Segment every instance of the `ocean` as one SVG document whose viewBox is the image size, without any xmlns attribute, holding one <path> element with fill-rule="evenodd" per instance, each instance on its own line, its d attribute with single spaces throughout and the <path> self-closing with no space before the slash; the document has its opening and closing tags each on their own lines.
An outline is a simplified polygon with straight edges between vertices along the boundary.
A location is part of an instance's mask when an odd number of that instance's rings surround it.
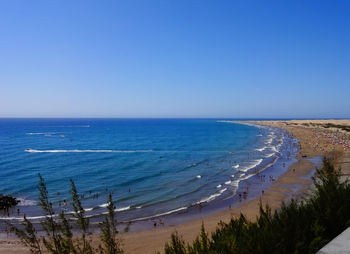
<svg viewBox="0 0 350 254">
<path fill-rule="evenodd" d="M 18 216 L 14 210 L 10 215 L 2 214 L 0 219 L 21 219 L 24 212 L 28 218 L 37 219 L 42 215 L 37 203 L 38 197 L 38 172 L 44 177 L 53 205 L 58 213 L 60 210 L 71 211 L 69 179 L 73 179 L 82 198 L 82 202 L 88 216 L 97 216 L 106 212 L 106 202 L 108 193 L 112 193 L 119 221 L 135 221 L 185 211 L 192 207 L 216 204 L 228 199 L 237 197 L 237 192 L 244 182 L 260 173 L 264 172 L 283 159 L 283 165 L 277 174 L 285 170 L 285 165 L 297 151 L 296 141 L 284 131 L 276 128 L 221 121 L 217 119 L 0 119 L 0 193 L 11 195 L 21 200 L 19 207 L 22 213 Z"/>
</svg>

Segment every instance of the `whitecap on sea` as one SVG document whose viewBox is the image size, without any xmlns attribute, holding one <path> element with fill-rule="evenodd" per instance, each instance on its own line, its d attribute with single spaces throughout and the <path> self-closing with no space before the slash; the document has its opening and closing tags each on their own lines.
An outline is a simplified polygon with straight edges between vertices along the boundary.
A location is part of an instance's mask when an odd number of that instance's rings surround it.
<svg viewBox="0 0 350 254">
<path fill-rule="evenodd" d="M 35 200 L 31 200 L 23 198 L 15 198 L 20 201 L 18 205 L 19 206 L 33 206 L 37 204 L 37 203 Z"/>
</svg>

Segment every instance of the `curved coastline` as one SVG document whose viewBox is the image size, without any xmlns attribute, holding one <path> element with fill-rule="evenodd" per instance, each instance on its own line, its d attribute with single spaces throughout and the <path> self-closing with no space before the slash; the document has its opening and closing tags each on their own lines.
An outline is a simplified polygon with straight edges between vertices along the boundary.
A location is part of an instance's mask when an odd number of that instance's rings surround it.
<svg viewBox="0 0 350 254">
<path fill-rule="evenodd" d="M 221 210 L 230 205 L 234 206 L 238 204 L 238 199 L 233 197 L 240 190 L 247 180 L 272 166 L 281 158 L 279 148 L 285 142 L 286 136 L 285 132 L 282 135 L 281 142 L 271 147 L 274 151 L 268 156 L 259 155 L 259 152 L 263 151 L 270 145 L 274 138 L 272 138 L 274 132 L 270 132 L 265 135 L 272 136 L 265 143 L 264 149 L 260 148 L 256 148 L 258 159 L 252 160 L 249 165 L 243 165 L 236 164 L 231 167 L 235 170 L 238 171 L 236 175 L 232 175 L 230 178 L 218 185 L 216 193 L 210 193 L 206 196 L 201 197 L 195 202 L 186 207 L 182 205 L 169 210 L 160 211 L 150 215 L 148 214 L 143 215 L 140 209 L 145 207 L 142 205 L 131 205 L 123 207 L 119 207 L 115 210 L 120 214 L 123 214 L 139 210 L 138 214 L 142 215 L 128 220 L 121 219 L 121 224 L 128 225 L 132 223 L 162 218 L 169 220 L 169 224 L 178 224 L 178 219 L 173 217 L 178 215 L 179 211 L 181 217 L 187 216 L 186 220 L 190 220 L 208 215 Z M 93 223 L 98 223 L 104 213 L 104 205 L 97 205 L 97 206 L 86 208 L 87 216 L 90 217 Z M 152 226 L 136 225 L 131 227 L 131 230 L 137 231 L 152 228 Z M 44 217 L 34 213 L 32 216 L 27 216 L 27 218 L 38 221 Z M 22 220 L 24 219 L 21 216 L 17 217 L 2 218 L 8 221 Z M 232 122 L 233 123 L 243 124 L 253 126 L 257 128 L 262 128 L 262 126 L 250 123 Z M 248 200 L 257 197 L 260 191 L 256 191 L 248 196 Z M 197 179 L 202 178 L 198 174 Z M 69 216 L 70 212 L 65 211 Z M 201 209 L 197 209 L 199 205 Z M 149 223 L 149 225 L 153 225 L 153 223 Z M 261 134 L 256 136 L 262 136 Z M 142 222 L 141 224 L 146 224 Z"/>
<path fill-rule="evenodd" d="M 284 173 L 265 190 L 263 194 L 239 204 L 230 208 L 226 208 L 208 215 L 185 222 L 180 220 L 178 225 L 169 225 L 162 227 L 134 232 L 122 233 L 122 237 L 124 240 L 126 253 L 154 253 L 154 251 L 162 251 L 164 247 L 165 242 L 169 241 L 172 232 L 177 231 L 182 235 L 186 242 L 192 242 L 198 234 L 202 223 L 203 222 L 207 231 L 212 232 L 217 228 L 219 221 L 228 222 L 232 216 L 237 216 L 241 213 L 245 214 L 248 219 L 254 220 L 258 214 L 260 201 L 264 205 L 269 204 L 272 210 L 278 209 L 283 201 L 287 201 L 293 198 L 298 198 L 302 197 L 306 194 L 312 183 L 311 178 L 317 165 L 320 161 L 322 153 L 313 154 L 313 159 L 303 158 L 300 150 L 299 150 L 294 162 L 285 169 Z M 272 126 L 287 131 L 296 139 L 296 135 L 291 130 L 287 130 L 277 126 Z M 240 122 L 244 124 L 264 124 L 257 122 Z M 142 242 L 135 244 L 136 239 L 142 239 Z M 144 252 L 146 248 L 151 250 L 149 251 Z M 299 138 L 298 142 L 303 142 Z"/>
<path fill-rule="evenodd" d="M 187 212 L 180 211 L 180 214 L 170 215 L 173 219 L 172 223 L 166 219 L 165 226 L 154 228 L 150 227 L 149 219 L 138 222 L 134 224 L 139 226 L 136 231 L 121 234 L 124 244 L 125 253 L 153 253 L 156 251 L 162 251 L 165 243 L 170 240 L 170 235 L 175 229 L 183 236 L 186 241 L 192 241 L 198 233 L 203 220 L 207 231 L 212 232 L 216 228 L 219 221 L 227 222 L 233 216 L 237 216 L 242 212 L 250 219 L 254 220 L 257 213 L 260 201 L 264 204 L 269 204 L 272 209 L 278 209 L 282 201 L 288 200 L 292 197 L 302 196 L 309 187 L 311 183 L 309 179 L 313 172 L 315 165 L 307 159 L 301 157 L 300 151 L 296 157 L 296 161 L 283 171 L 285 172 L 265 190 L 264 194 L 259 195 L 229 208 L 227 204 L 219 209 L 215 209 L 208 213 L 204 213 L 199 217 L 189 216 L 187 220 L 183 219 Z M 118 230 L 122 231 L 123 227 Z M 299 185 L 296 189 L 295 185 Z"/>
<path fill-rule="evenodd" d="M 279 149 L 282 146 L 286 146 L 286 143 L 291 141 L 288 133 L 281 129 L 281 136 L 279 143 L 270 146 L 272 141 L 275 141 L 274 131 L 270 131 L 267 135 L 269 138 L 265 143 L 265 147 L 253 149 L 259 153 L 269 148 L 273 150 L 272 154 L 267 156 L 258 155 L 258 159 L 252 160 L 250 164 L 243 167 L 238 164 L 231 166 L 241 174 L 232 175 L 230 179 L 217 186 L 218 190 L 214 193 L 208 193 L 208 197 L 200 197 L 198 201 L 188 206 L 176 207 L 168 211 L 164 211 L 150 215 L 142 216 L 127 220 L 121 220 L 119 224 L 123 224 L 128 225 L 132 223 L 143 221 L 162 219 L 170 220 L 170 224 L 178 224 L 178 220 L 171 217 L 177 216 L 179 212 L 182 217 L 188 213 L 187 220 L 191 220 L 197 218 L 209 215 L 214 212 L 222 210 L 229 206 L 235 206 L 239 205 L 237 196 L 237 192 L 243 193 L 247 185 L 252 185 L 248 182 L 250 178 L 255 177 L 264 171 L 270 171 L 270 168 L 274 166 L 278 160 L 282 160 L 283 154 L 286 153 L 296 155 L 291 149 L 286 147 Z M 101 204 L 90 208 L 86 208 L 87 216 L 91 218 L 93 222 L 98 223 L 101 219 L 100 217 L 105 214 L 101 209 L 105 208 L 105 204 Z M 133 210 L 143 208 L 143 206 L 128 205 L 130 206 L 116 208 L 116 212 L 121 213 L 133 211 Z M 222 121 L 218 120 L 217 122 L 240 124 L 252 126 L 259 128 L 275 128 L 252 123 L 232 121 Z M 257 188 L 259 190 L 251 191 L 249 195 L 245 196 L 243 200 L 250 200 L 258 197 L 263 187 Z M 16 217 L 2 218 L 2 220 L 11 221 L 20 221 L 24 219 L 21 216 L 17 217 Z M 26 217 L 37 222 L 44 217 L 36 214 Z M 148 226 L 138 226 L 131 228 L 132 232 L 151 228 Z M 283 171 L 283 169 L 273 176 L 273 179 L 279 176 Z M 288 161 L 284 161 L 282 165 L 290 163 Z M 228 187 L 230 187 L 230 191 L 226 192 Z M 270 184 L 265 184 L 264 189 Z M 202 178 L 198 174 L 197 179 Z M 69 215 L 71 211 L 65 211 Z M 253 152 L 251 157 L 254 157 Z M 263 136 L 261 134 L 256 136 Z M 198 212 L 198 205 L 200 208 Z"/>
</svg>

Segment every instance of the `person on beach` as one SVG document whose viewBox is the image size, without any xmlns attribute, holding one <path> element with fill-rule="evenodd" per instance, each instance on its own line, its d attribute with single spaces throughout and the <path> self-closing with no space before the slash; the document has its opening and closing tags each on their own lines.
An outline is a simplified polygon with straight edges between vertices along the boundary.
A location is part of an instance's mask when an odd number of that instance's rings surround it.
<svg viewBox="0 0 350 254">
<path fill-rule="evenodd" d="M 198 204 L 198 208 L 201 212 L 202 207 L 201 203 Z"/>
</svg>

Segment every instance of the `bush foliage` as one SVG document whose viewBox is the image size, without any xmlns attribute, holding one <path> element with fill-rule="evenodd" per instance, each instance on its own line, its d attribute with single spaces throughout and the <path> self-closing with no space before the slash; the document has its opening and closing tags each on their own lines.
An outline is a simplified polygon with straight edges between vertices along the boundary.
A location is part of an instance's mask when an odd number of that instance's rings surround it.
<svg viewBox="0 0 350 254">
<path fill-rule="evenodd" d="M 108 213 L 105 217 L 105 221 L 100 224 L 101 232 L 99 248 L 94 248 L 91 243 L 92 239 L 88 237 L 89 233 L 89 220 L 86 216 L 83 208 L 74 182 L 70 179 L 73 212 L 72 213 L 72 220 L 68 219 L 66 215 L 62 212 L 57 216 L 49 199 L 49 195 L 43 178 L 39 175 L 39 182 L 38 186 L 39 194 L 39 203 L 43 211 L 45 216 L 44 220 L 40 223 L 43 229 L 44 236 L 40 236 L 32 222 L 25 217 L 21 227 L 9 224 L 10 227 L 26 246 L 30 249 L 31 253 L 36 254 L 48 253 L 55 254 L 92 254 L 96 253 L 105 254 L 119 254 L 124 253 L 120 247 L 120 241 L 117 237 L 115 214 L 115 209 L 111 193 L 109 196 L 107 209 Z M 72 228 L 76 233 L 73 234 Z"/>
<path fill-rule="evenodd" d="M 322 169 L 318 169 L 313 179 L 315 190 L 307 199 L 299 202 L 292 200 L 287 206 L 284 202 L 281 208 L 273 213 L 267 205 L 265 208 L 260 205 L 260 212 L 255 222 L 248 221 L 242 213 L 239 218 L 232 218 L 229 223 L 220 222 L 219 226 L 209 239 L 203 225 L 200 234 L 192 244 L 186 244 L 180 235 L 176 232 L 172 235 L 171 242 L 165 245 L 165 254 L 216 254 L 235 253 L 239 254 L 280 253 L 284 254 L 291 253 L 315 253 L 326 244 L 350 226 L 350 186 L 349 181 L 340 181 L 340 170 L 335 169 L 328 158 L 324 158 Z"/>
<path fill-rule="evenodd" d="M 200 234 L 192 244 L 186 244 L 181 235 L 176 232 L 171 236 L 171 242 L 167 243 L 164 248 L 165 254 L 217 254 L 236 253 L 240 254 L 261 253 L 279 253 L 283 254 L 292 253 L 315 253 L 336 236 L 350 226 L 350 182 L 340 180 L 340 170 L 335 169 L 330 159 L 325 158 L 321 169 L 317 170 L 313 179 L 315 190 L 310 196 L 301 201 L 292 200 L 288 205 L 283 202 L 280 209 L 273 212 L 268 206 L 264 207 L 260 206 L 259 214 L 254 222 L 247 220 L 242 213 L 238 218 L 233 218 L 227 223 L 220 222 L 218 228 L 209 236 L 202 223 Z M 123 253 L 120 241 L 117 237 L 118 232 L 116 228 L 115 210 L 111 193 L 108 198 L 108 211 L 104 220 L 100 223 L 101 233 L 99 241 L 94 249 L 89 236 L 89 220 L 86 216 L 73 180 L 70 180 L 73 212 L 72 214 L 73 222 L 62 212 L 57 216 L 52 206 L 43 178 L 39 174 L 39 199 L 45 218 L 41 223 L 44 232 L 44 236 L 39 236 L 33 224 L 25 217 L 21 228 L 11 225 L 12 229 L 25 245 L 35 254 L 47 253 L 58 254 L 91 254 L 95 253 L 106 254 L 116 254 Z M 72 230 L 73 226 L 75 230 L 74 236 Z"/>
</svg>

